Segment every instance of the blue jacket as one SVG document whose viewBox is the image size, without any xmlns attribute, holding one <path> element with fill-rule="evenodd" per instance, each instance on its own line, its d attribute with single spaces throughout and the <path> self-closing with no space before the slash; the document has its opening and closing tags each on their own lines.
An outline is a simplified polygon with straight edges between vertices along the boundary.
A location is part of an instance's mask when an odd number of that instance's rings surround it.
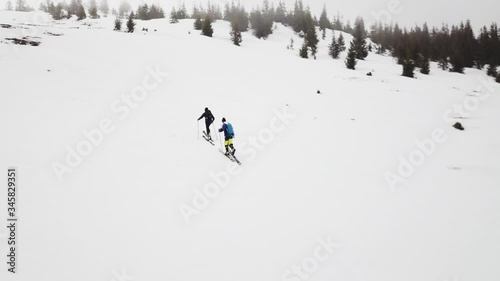
<svg viewBox="0 0 500 281">
<path fill-rule="evenodd" d="M 223 124 L 222 128 L 219 129 L 219 132 L 224 132 L 224 135 L 226 140 L 230 139 L 234 137 L 234 135 L 230 133 L 228 124 L 224 123 Z"/>
</svg>

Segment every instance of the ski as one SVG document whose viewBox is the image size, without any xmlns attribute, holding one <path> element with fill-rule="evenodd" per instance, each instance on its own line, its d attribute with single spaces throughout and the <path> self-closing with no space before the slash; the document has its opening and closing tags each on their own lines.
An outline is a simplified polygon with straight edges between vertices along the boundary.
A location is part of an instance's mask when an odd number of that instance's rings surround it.
<svg viewBox="0 0 500 281">
<path fill-rule="evenodd" d="M 226 154 L 224 150 L 220 149 L 219 150 L 220 152 L 229 159 L 233 162 L 235 162 L 239 165 L 241 165 L 241 163 L 236 157 L 231 154 Z"/>
<path fill-rule="evenodd" d="M 209 138 L 209 136 L 205 133 L 207 132 L 203 131 L 203 138 L 208 142 L 214 146 L 215 146 L 215 144 L 213 140 L 214 139 Z"/>
<path fill-rule="evenodd" d="M 238 165 L 242 165 L 240 161 L 233 155 L 232 156 L 232 157 Z"/>
<path fill-rule="evenodd" d="M 205 136 L 202 137 L 208 142 L 214 146 L 215 146 L 215 142 L 214 144 L 213 140 L 209 139 Z"/>
<path fill-rule="evenodd" d="M 233 162 L 235 162 L 235 161 L 231 156 L 233 155 L 227 154 L 226 154 L 224 150 L 220 149 L 219 150 L 220 152 L 229 159 Z"/>
</svg>

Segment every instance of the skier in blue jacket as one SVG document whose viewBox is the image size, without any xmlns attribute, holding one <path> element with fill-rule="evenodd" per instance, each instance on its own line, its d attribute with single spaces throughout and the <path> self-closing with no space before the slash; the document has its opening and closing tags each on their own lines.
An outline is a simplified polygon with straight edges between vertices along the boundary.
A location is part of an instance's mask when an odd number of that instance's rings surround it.
<svg viewBox="0 0 500 281">
<path fill-rule="evenodd" d="M 221 128 L 220 127 L 219 132 L 224 132 L 225 140 L 225 144 L 224 142 L 226 153 L 228 156 L 230 152 L 234 157 L 236 150 L 233 145 L 234 132 L 233 128 L 231 124 L 227 122 L 225 118 L 222 119 L 223 124 Z M 231 151 L 228 149 L 231 148 Z"/>
</svg>

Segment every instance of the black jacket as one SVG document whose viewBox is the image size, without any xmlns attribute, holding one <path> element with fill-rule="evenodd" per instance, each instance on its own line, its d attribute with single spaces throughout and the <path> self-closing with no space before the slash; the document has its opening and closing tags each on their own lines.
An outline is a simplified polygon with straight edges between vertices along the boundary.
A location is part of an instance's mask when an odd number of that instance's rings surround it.
<svg viewBox="0 0 500 281">
<path fill-rule="evenodd" d="M 203 118 L 205 118 L 205 122 L 208 123 L 212 123 L 215 119 L 213 115 L 210 110 L 205 111 L 198 119 L 199 120 L 201 120 Z"/>
</svg>

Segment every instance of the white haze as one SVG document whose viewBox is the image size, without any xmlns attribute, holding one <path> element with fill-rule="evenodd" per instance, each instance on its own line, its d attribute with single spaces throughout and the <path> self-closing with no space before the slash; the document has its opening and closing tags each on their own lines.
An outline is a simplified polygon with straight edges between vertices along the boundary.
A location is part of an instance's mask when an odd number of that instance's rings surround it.
<svg viewBox="0 0 500 281">
<path fill-rule="evenodd" d="M 426 22 L 432 26 L 440 26 L 444 23 L 453 24 L 457 24 L 465 20 L 470 19 L 476 30 L 485 25 L 489 26 L 492 22 L 498 22 L 500 18 L 498 11 L 500 10 L 500 2 L 492 0 L 477 0 L 473 2 L 468 2 L 464 5 L 452 0 L 442 0 L 438 1 L 428 0 L 367 0 L 345 1 L 304 0 L 304 4 L 310 7 L 313 13 L 318 16 L 321 12 L 323 5 L 326 5 L 330 17 L 339 13 L 352 22 L 358 16 L 362 16 L 368 24 L 377 20 L 377 15 L 382 11 L 391 12 L 391 20 L 398 23 L 403 26 L 411 27 L 417 24 L 421 25 Z M 165 9 L 166 13 L 170 11 L 172 7 L 180 5 L 183 1 L 178 0 L 174 1 L 159 1 L 129 0 L 133 8 L 142 3 L 147 3 L 158 4 Z M 263 0 L 245 0 L 240 2 L 249 8 L 262 4 Z M 209 2 L 208 0 L 195 1 L 188 0 L 183 2 L 185 2 L 190 11 L 193 3 L 200 4 L 205 4 Z M 28 4 L 37 9 L 41 1 L 35 0 L 27 0 Z M 295 0 L 284 0 L 289 10 L 293 7 Z M 111 7 L 117 7 L 121 0 L 111 0 L 109 2 Z M 211 3 L 224 5 L 223 4 L 231 1 L 221 0 L 212 0 Z M 0 9 L 4 8 L 7 0 L 0 0 Z M 395 9 L 390 9 L 391 3 L 395 3 Z"/>
</svg>

